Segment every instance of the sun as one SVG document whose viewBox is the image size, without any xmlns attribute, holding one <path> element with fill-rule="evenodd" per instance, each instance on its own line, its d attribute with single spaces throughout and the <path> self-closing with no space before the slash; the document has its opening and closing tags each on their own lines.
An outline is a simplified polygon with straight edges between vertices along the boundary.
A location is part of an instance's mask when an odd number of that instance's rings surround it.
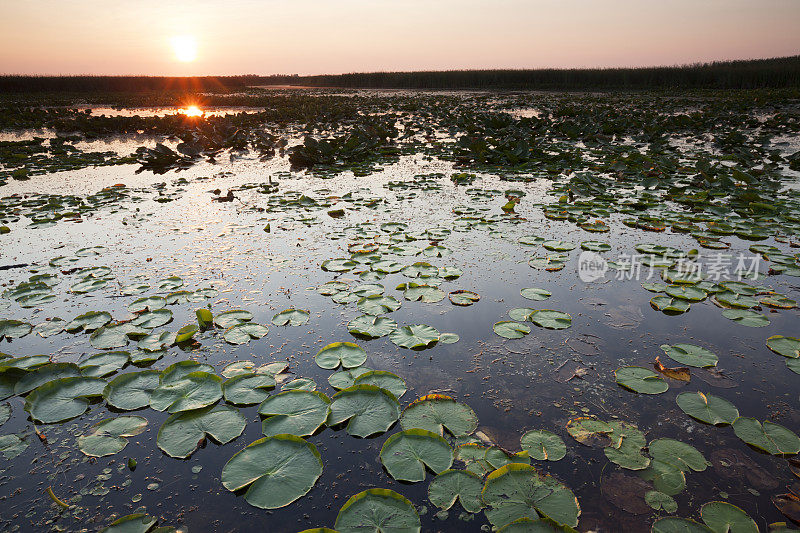
<svg viewBox="0 0 800 533">
<path fill-rule="evenodd" d="M 197 41 L 193 36 L 187 35 L 177 36 L 172 38 L 171 42 L 176 60 L 182 62 L 193 62 L 197 57 Z"/>
</svg>

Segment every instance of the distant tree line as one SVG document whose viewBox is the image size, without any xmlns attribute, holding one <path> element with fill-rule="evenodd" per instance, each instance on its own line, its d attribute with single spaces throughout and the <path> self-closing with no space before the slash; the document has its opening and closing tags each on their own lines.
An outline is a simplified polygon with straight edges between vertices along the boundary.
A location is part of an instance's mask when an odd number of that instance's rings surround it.
<svg viewBox="0 0 800 533">
<path fill-rule="evenodd" d="M 357 73 L 301 77 L 295 81 L 301 85 L 322 87 L 443 89 L 511 89 L 578 90 L 680 88 L 737 89 L 776 88 L 800 88 L 800 55 L 788 57 L 759 60 L 740 60 L 667 67 L 575 69 L 501 70 L 470 70 Z"/>
<path fill-rule="evenodd" d="M 229 92 L 252 86 L 267 85 L 286 85 L 320 87 L 361 88 L 458 89 L 590 90 L 679 88 L 722 89 L 800 88 L 800 55 L 788 57 L 756 60 L 738 60 L 665 67 L 571 69 L 501 70 L 467 70 L 357 73 L 307 76 L 289 75 L 260 76 L 256 75 L 188 77 L 126 76 L 24 76 L 0 75 L 0 93 L 57 92 L 139 92 L 166 91 L 189 92 Z"/>
<path fill-rule="evenodd" d="M 32 76 L 0 75 L 0 93 L 41 92 L 64 92 L 87 93 L 110 92 L 159 92 L 164 91 L 187 92 L 226 92 L 261 84 L 270 85 L 296 83 L 297 75 L 259 76 L 255 75 L 186 77 L 138 76 Z"/>
</svg>

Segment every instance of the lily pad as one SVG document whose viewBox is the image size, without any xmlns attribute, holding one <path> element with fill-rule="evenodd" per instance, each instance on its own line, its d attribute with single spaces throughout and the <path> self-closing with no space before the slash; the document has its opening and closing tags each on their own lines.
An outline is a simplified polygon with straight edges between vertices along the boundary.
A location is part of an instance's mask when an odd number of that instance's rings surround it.
<svg viewBox="0 0 800 533">
<path fill-rule="evenodd" d="M 397 329 L 389 335 L 390 340 L 398 346 L 411 349 L 423 349 L 431 346 L 438 342 L 440 334 L 438 330 L 430 326 L 422 324 L 404 326 Z"/>
<path fill-rule="evenodd" d="M 15 320 L 0 320 L 0 341 L 4 339 L 10 340 L 23 337 L 30 333 L 32 329 L 32 325 L 26 322 Z"/>
<path fill-rule="evenodd" d="M 81 360 L 78 364 L 83 375 L 89 377 L 105 377 L 116 372 L 122 368 L 129 362 L 130 358 L 129 352 L 123 351 L 114 351 L 95 354 Z"/>
<path fill-rule="evenodd" d="M 273 389 L 276 385 L 276 380 L 272 375 L 260 373 L 247 372 L 236 375 L 224 382 L 222 386 L 224 400 L 235 405 L 251 405 L 259 403 L 266 399 L 269 395 L 268 389 Z"/>
<path fill-rule="evenodd" d="M 172 457 L 185 459 L 194 453 L 207 437 L 222 445 L 227 444 L 241 435 L 246 427 L 246 420 L 236 409 L 222 405 L 173 414 L 163 424 L 159 430 L 157 437 L 157 446 L 168 455 Z"/>
<path fill-rule="evenodd" d="M 530 314 L 529 320 L 538 326 L 548 329 L 552 329 L 556 330 L 569 328 L 572 323 L 572 318 L 568 313 L 552 310 L 538 310 Z"/>
<path fill-rule="evenodd" d="M 726 309 L 721 313 L 724 317 L 745 326 L 752 327 L 763 327 L 769 325 L 770 321 L 768 317 L 756 311 L 748 309 Z"/>
<path fill-rule="evenodd" d="M 171 413 L 176 413 L 198 409 L 211 405 L 222 398 L 222 378 L 207 372 L 191 372 L 178 380 L 165 383 L 162 378 L 162 383 L 152 393 L 150 399 L 150 407 L 158 411 L 167 411 Z"/>
<path fill-rule="evenodd" d="M 759 533 L 759 529 L 755 521 L 744 511 L 740 508 L 727 502 L 713 501 L 703 505 L 701 509 L 701 519 L 716 533 Z"/>
<path fill-rule="evenodd" d="M 678 395 L 676 399 L 677 404 L 685 413 L 694 418 L 708 424 L 717 425 L 727 425 L 731 424 L 738 418 L 739 414 L 737 409 L 733 404 L 722 398 L 709 394 L 705 394 L 701 392 L 685 392 Z"/>
<path fill-rule="evenodd" d="M 453 459 L 453 450 L 449 445 L 440 435 L 420 429 L 412 429 L 397 433 L 389 437 L 381 449 L 380 458 L 384 466 L 393 478 L 401 481 L 416 482 L 425 480 L 425 467 L 438 474 L 451 467 Z"/>
<path fill-rule="evenodd" d="M 336 389 L 339 390 L 351 387 L 355 384 L 355 379 L 359 376 L 372 370 L 363 366 L 362 366 L 351 369 L 339 371 L 329 376 L 328 381 L 331 386 Z"/>
<path fill-rule="evenodd" d="M 264 337 L 269 331 L 267 327 L 262 325 L 248 322 L 249 323 L 241 323 L 230 327 L 223 332 L 223 337 L 228 343 L 236 345 L 248 343 L 252 339 L 258 339 Z"/>
<path fill-rule="evenodd" d="M 428 486 L 428 496 L 431 502 L 442 510 L 449 510 L 458 499 L 466 512 L 477 513 L 483 508 L 481 493 L 483 485 L 481 477 L 472 472 L 461 470 L 445 470 L 435 477 Z"/>
<path fill-rule="evenodd" d="M 769 349 L 774 352 L 785 357 L 795 359 L 800 358 L 800 339 L 793 337 L 787 337 L 780 335 L 770 336 L 766 341 L 766 344 Z"/>
<path fill-rule="evenodd" d="M 544 289 L 536 288 L 523 288 L 520 292 L 521 296 L 527 299 L 535 301 L 542 301 L 548 299 L 552 294 L 551 292 Z"/>
<path fill-rule="evenodd" d="M 379 338 L 388 335 L 398 327 L 398 323 L 388 317 L 367 315 L 362 315 L 350 321 L 348 325 L 348 331 L 355 336 L 370 338 Z"/>
<path fill-rule="evenodd" d="M 394 491 L 387 489 L 369 489 L 350 497 L 340 510 L 335 523 L 335 529 L 341 533 L 361 533 L 368 531 L 375 533 L 419 533 L 421 529 L 419 516 L 410 501 Z"/>
<path fill-rule="evenodd" d="M 739 417 L 732 424 L 735 433 L 742 441 L 767 453 L 774 455 L 792 455 L 800 453 L 800 438 L 790 430 L 778 424 L 768 421 L 761 423 L 753 418 Z"/>
<path fill-rule="evenodd" d="M 542 461 L 546 460 L 551 461 L 558 461 L 566 455 L 566 447 L 560 436 L 546 430 L 532 430 L 523 434 L 520 440 L 522 449 L 526 451 L 534 459 Z"/>
<path fill-rule="evenodd" d="M 309 436 L 316 432 L 326 421 L 331 411 L 331 401 L 326 395 L 320 392 L 301 390 L 289 390 L 268 398 L 259 406 L 259 414 L 266 417 L 262 424 L 262 434 L 269 436 L 284 434 L 291 434 L 299 436 Z"/>
<path fill-rule="evenodd" d="M 475 303 L 480 300 L 480 296 L 476 293 L 472 291 L 464 290 L 457 290 L 449 293 L 449 299 L 453 305 L 462 306 L 469 306 Z"/>
<path fill-rule="evenodd" d="M 407 389 L 405 382 L 402 378 L 393 373 L 385 371 L 368 371 L 354 378 L 353 384 L 358 385 L 362 384 L 373 385 L 389 391 L 398 399 L 404 395 Z"/>
<path fill-rule="evenodd" d="M 333 396 L 328 424 L 335 425 L 347 422 L 347 432 L 351 435 L 359 437 L 366 437 L 387 431 L 398 419 L 400 415 L 400 409 L 396 397 L 384 389 L 370 385 L 354 385 L 355 386 L 340 391 Z"/>
<path fill-rule="evenodd" d="M 306 324 L 309 319 L 309 311 L 291 308 L 282 311 L 273 316 L 272 323 L 277 326 L 300 326 Z"/>
<path fill-rule="evenodd" d="M 99 378 L 81 377 L 68 377 L 50 381 L 31 392 L 27 397 L 25 403 L 25 410 L 29 412 L 33 419 L 43 423 L 55 423 L 71 419 L 84 413 L 90 404 L 88 398 L 101 396 L 106 385 L 105 381 Z"/>
<path fill-rule="evenodd" d="M 357 306 L 359 310 L 366 315 L 376 316 L 392 312 L 400 308 L 400 302 L 393 297 L 380 294 L 363 297 L 358 300 Z"/>
<path fill-rule="evenodd" d="M 127 444 L 127 437 L 132 437 L 138 435 L 144 431 L 148 423 L 145 418 L 137 416 L 121 416 L 116 418 L 106 419 L 94 425 L 90 434 L 78 437 L 78 446 L 82 453 L 91 457 L 102 457 L 115 454 L 123 450 Z"/>
<path fill-rule="evenodd" d="M 535 520 L 545 516 L 559 523 L 573 528 L 577 526 L 580 509 L 577 499 L 570 489 L 550 476 L 542 474 L 530 465 L 518 463 L 511 463 L 493 472 L 487 478 L 481 495 L 486 507 L 485 513 L 491 524 L 498 528 L 502 527 L 522 518 Z"/>
<path fill-rule="evenodd" d="M 493 329 L 496 334 L 507 339 L 519 339 L 530 333 L 531 330 L 529 326 L 518 322 L 510 321 L 499 321 L 493 325 Z"/>
<path fill-rule="evenodd" d="M 619 368 L 615 372 L 616 382 L 623 387 L 634 392 L 645 394 L 659 394 L 667 391 L 669 387 L 660 375 L 646 368 L 633 366 Z"/>
<path fill-rule="evenodd" d="M 160 372 L 153 370 L 146 370 L 137 372 L 128 373 L 117 376 L 106 385 L 103 391 L 103 396 L 109 405 L 121 410 L 134 410 L 149 406 L 152 393 L 159 385 Z"/>
<path fill-rule="evenodd" d="M 233 326 L 248 322 L 253 319 L 253 314 L 248 311 L 242 310 L 230 310 L 217 314 L 214 318 L 214 324 L 223 329 L 227 329 Z"/>
<path fill-rule="evenodd" d="M 233 492 L 245 489 L 244 498 L 252 506 L 264 509 L 277 509 L 288 505 L 308 493 L 322 474 L 323 464 L 319 453 L 314 445 L 298 437 L 291 435 L 278 435 L 273 437 L 265 437 L 254 442 L 233 456 L 223 468 L 221 478 L 224 487 Z"/>
<path fill-rule="evenodd" d="M 366 352 L 361 347 L 354 343 L 346 342 L 336 342 L 327 345 L 321 349 L 314 357 L 316 363 L 320 368 L 329 369 L 335 369 L 341 365 L 344 368 L 354 368 L 363 364 L 367 358 Z"/>
<path fill-rule="evenodd" d="M 668 357 L 681 364 L 698 368 L 705 368 L 717 366 L 718 358 L 713 352 L 704 348 L 695 345 L 680 343 L 682 344 L 669 345 L 665 344 L 660 347 Z"/>
<path fill-rule="evenodd" d="M 451 397 L 443 395 L 434 394 L 421 397 L 410 404 L 403 412 L 400 424 L 404 430 L 415 428 L 422 429 L 443 435 L 445 429 L 454 436 L 460 436 L 469 435 L 477 429 L 478 417 L 468 405 L 458 402 Z"/>
</svg>

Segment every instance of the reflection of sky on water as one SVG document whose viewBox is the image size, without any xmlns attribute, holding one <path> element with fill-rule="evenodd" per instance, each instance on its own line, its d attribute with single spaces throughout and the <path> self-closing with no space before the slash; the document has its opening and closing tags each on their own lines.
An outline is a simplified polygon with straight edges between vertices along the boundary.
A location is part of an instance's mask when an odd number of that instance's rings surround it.
<svg viewBox="0 0 800 533">
<path fill-rule="evenodd" d="M 601 452 L 573 442 L 564 429 L 567 419 L 589 413 L 605 419 L 616 416 L 638 425 L 650 439 L 668 436 L 689 442 L 708 455 L 725 446 L 744 453 L 782 483 L 792 481 L 784 461 L 750 451 L 728 428 L 713 428 L 694 423 L 675 406 L 677 392 L 698 390 L 718 394 L 736 404 L 743 415 L 764 419 L 779 412 L 778 422 L 798 428 L 796 376 L 763 345 L 767 336 L 792 332 L 796 311 L 769 313 L 772 325 L 758 329 L 744 328 L 724 318 L 710 302 L 694 305 L 688 314 L 670 318 L 649 308 L 650 294 L 635 281 L 581 282 L 576 275 L 577 249 L 563 271 L 552 273 L 530 269 L 526 259 L 545 250 L 520 246 L 517 238 L 529 234 L 569 241 L 602 240 L 612 245 L 608 258 L 631 252 L 635 243 L 656 242 L 688 250 L 697 244 L 688 234 L 649 234 L 612 223 L 612 232 L 596 237 L 567 222 L 546 220 L 534 203 L 544 202 L 549 181 L 509 184 L 487 176 L 475 185 L 487 189 L 521 189 L 528 192 L 517 210 L 525 220 L 519 224 L 498 224 L 494 235 L 485 230 L 454 231 L 444 243 L 454 254 L 440 259 L 397 257 L 404 264 L 419 260 L 462 268 L 463 277 L 443 284 L 442 290 L 470 289 L 482 295 L 479 303 L 471 307 L 407 302 L 394 287 L 408 279 L 393 273 L 379 282 L 404 305 L 390 316 L 401 324 L 424 323 L 461 336 L 460 342 L 417 352 L 398 348 L 386 338 L 359 342 L 370 354 L 366 366 L 398 373 L 409 385 L 403 404 L 432 391 L 444 391 L 469 404 L 481 418 L 480 430 L 502 445 L 513 449 L 526 429 L 550 429 L 563 437 L 569 448 L 565 460 L 539 466 L 564 480 L 577 494 L 583 510 L 582 526 L 613 530 L 618 523 L 641 525 L 599 497 L 600 478 L 610 465 Z M 0 195 L 41 191 L 83 195 L 124 182 L 142 201 L 104 207 L 81 223 L 64 222 L 33 230 L 21 220 L 3 240 L 0 264 L 23 263 L 45 265 L 49 259 L 89 246 L 105 245 L 102 256 L 83 258 L 73 266 L 108 265 L 123 286 L 141 275 L 150 284 L 174 274 L 184 278 L 187 290 L 211 286 L 221 291 L 211 302 L 214 313 L 238 307 L 253 311 L 257 323 L 270 324 L 271 316 L 288 306 L 311 310 L 310 323 L 296 328 L 271 327 L 266 338 L 233 348 L 211 332 L 197 335 L 202 347 L 188 353 L 174 347 L 155 369 L 188 357 L 222 367 L 235 360 L 288 361 L 294 375 L 313 378 L 326 395 L 334 392 L 311 358 L 323 344 L 350 338 L 345 325 L 360 314 L 354 305 L 340 306 L 311 289 L 335 277 L 318 268 L 323 259 L 345 256 L 347 239 L 330 239 L 331 234 L 359 222 L 405 221 L 411 231 L 452 226 L 454 205 L 489 207 L 488 214 L 499 215 L 503 196 L 474 201 L 445 177 L 441 190 L 386 190 L 384 183 L 424 173 L 453 171 L 449 164 L 405 156 L 400 163 L 366 179 L 346 175 L 332 180 L 301 176 L 281 180 L 278 194 L 297 190 L 317 199 L 354 192 L 361 197 L 387 197 L 385 206 L 352 210 L 347 202 L 316 210 L 263 211 L 268 197 L 252 189 L 237 191 L 232 203 L 213 203 L 209 191 L 262 182 L 273 173 L 288 170 L 285 159 L 264 163 L 248 158 L 215 166 L 200 164 L 184 172 L 155 176 L 126 165 L 41 176 L 0 187 Z M 413 485 L 395 483 L 383 470 L 377 456 L 386 436 L 361 440 L 327 429 L 310 439 L 322 452 L 325 473 L 310 494 L 287 508 L 268 512 L 253 508 L 219 484 L 221 467 L 238 450 L 261 436 L 256 407 L 242 409 L 249 423 L 243 436 L 218 451 L 212 442 L 185 462 L 166 457 L 155 447 L 155 435 L 165 415 L 147 409 L 148 432 L 131 440 L 123 453 L 91 463 L 76 450 L 73 438 L 108 413 L 98 403 L 83 419 L 39 430 L 49 437 L 47 446 L 32 437 L 30 448 L 16 460 L 0 463 L 0 483 L 6 493 L 23 490 L 3 503 L 0 520 L 34 524 L 49 515 L 40 492 L 50 484 L 58 495 L 96 486 L 95 477 L 106 468 L 112 469 L 107 496 L 85 495 L 79 504 L 87 509 L 87 525 L 100 526 L 111 512 L 126 514 L 143 505 L 167 524 L 187 523 L 190 531 L 252 529 L 254 524 L 286 533 L 333 523 L 338 510 L 350 495 L 371 486 L 390 487 L 429 509 L 422 517 L 424 531 L 478 530 L 483 518 L 465 524 L 454 507 L 446 521 L 434 517 L 435 510 L 426 499 L 427 482 Z M 614 369 L 624 364 L 651 365 L 662 343 L 692 342 L 710 348 L 720 356 L 719 369 L 738 386 L 728 389 L 695 371 L 690 385 L 672 384 L 669 392 L 655 397 L 637 396 L 614 386 Z M 62 274 L 56 302 L 31 311 L 3 301 L 2 316 L 38 323 L 54 315 L 67 319 L 90 310 L 109 310 L 117 320 L 130 316 L 125 306 L 136 297 L 115 297 L 115 281 L 105 289 L 77 297 L 65 293 L 74 279 Z M 739 478 L 726 479 L 712 469 L 687 475 L 688 488 L 677 497 L 683 515 L 725 491 L 730 501 L 771 522 L 781 518 L 768 501 L 771 490 L 754 497 Z M 551 308 L 571 313 L 574 327 L 561 332 L 536 328 L 525 338 L 509 342 L 493 334 L 490 326 L 514 307 Z M 73 361 L 93 351 L 86 335 L 62 334 L 46 339 L 30 335 L 0 348 L 13 355 L 52 354 L 57 361 Z M 14 398 L 12 419 L 1 429 L 5 434 L 29 428 L 20 399 Z M 196 304 L 175 305 L 171 331 L 194 320 Z M 523 287 L 543 287 L 554 293 L 548 301 L 534 303 L 518 295 Z M 764 282 L 795 299 L 798 295 L 794 279 L 782 276 Z M 4 286 L 28 277 L 26 268 L 0 272 Z M 154 202 L 156 183 L 167 183 L 162 193 L 176 199 L 167 203 Z M 746 251 L 750 243 L 731 237 L 731 252 Z M 344 219 L 332 219 L 325 211 L 341 207 L 348 211 Z M 132 474 L 123 467 L 127 457 L 135 457 L 140 465 Z M 573 347 L 589 345 L 598 355 L 583 355 Z M 317 218 L 310 227 L 297 220 L 305 215 Z"/>
</svg>

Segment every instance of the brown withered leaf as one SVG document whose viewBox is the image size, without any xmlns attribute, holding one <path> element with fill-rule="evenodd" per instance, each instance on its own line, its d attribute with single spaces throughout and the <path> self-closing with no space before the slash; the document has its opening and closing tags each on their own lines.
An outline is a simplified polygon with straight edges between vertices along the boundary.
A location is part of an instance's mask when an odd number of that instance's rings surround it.
<svg viewBox="0 0 800 533">
<path fill-rule="evenodd" d="M 800 524 L 800 498 L 790 493 L 773 496 L 772 501 L 782 514 L 794 522 Z"/>
<path fill-rule="evenodd" d="M 685 382 L 689 382 L 691 378 L 689 367 L 672 367 L 674 368 L 665 367 L 661 362 L 659 357 L 656 357 L 654 364 L 655 370 L 669 378 Z"/>
</svg>

